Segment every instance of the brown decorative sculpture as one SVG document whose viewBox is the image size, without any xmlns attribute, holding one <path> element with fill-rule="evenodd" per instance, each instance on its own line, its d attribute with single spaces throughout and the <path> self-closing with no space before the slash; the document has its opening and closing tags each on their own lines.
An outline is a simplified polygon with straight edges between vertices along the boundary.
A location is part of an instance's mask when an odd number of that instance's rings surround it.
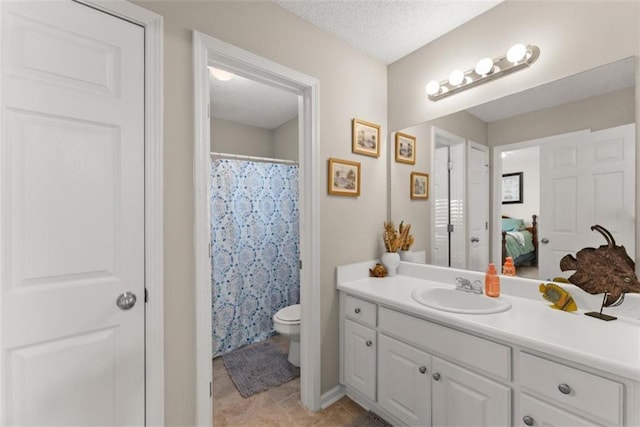
<svg viewBox="0 0 640 427">
<path fill-rule="evenodd" d="M 585 291 L 593 294 L 608 293 L 604 306 L 609 306 L 617 302 L 620 303 L 625 293 L 640 293 L 640 283 L 635 273 L 635 263 L 628 255 L 624 246 L 617 246 L 613 237 L 610 232 L 600 225 L 595 225 L 590 228 L 604 235 L 607 245 L 603 245 L 598 248 L 584 248 L 577 252 L 577 258 L 571 255 L 564 256 L 559 263 L 561 271 L 573 270 L 577 271 L 567 280 Z"/>
<path fill-rule="evenodd" d="M 377 263 L 374 267 L 373 269 L 369 269 L 370 275 L 372 277 L 384 277 L 387 275 L 387 271 L 385 267 L 381 264 Z"/>
</svg>

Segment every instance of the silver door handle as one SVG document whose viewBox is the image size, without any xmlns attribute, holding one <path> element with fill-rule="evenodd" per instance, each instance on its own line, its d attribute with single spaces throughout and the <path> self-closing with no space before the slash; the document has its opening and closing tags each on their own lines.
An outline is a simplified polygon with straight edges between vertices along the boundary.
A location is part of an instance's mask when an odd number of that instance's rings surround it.
<svg viewBox="0 0 640 427">
<path fill-rule="evenodd" d="M 549 239 L 545 238 L 542 238 L 541 241 L 541 243 L 546 244 L 550 243 L 549 242 Z"/>
<path fill-rule="evenodd" d="M 127 291 L 118 296 L 116 303 L 119 308 L 123 310 L 127 310 L 131 309 L 135 305 L 137 298 L 135 294 Z"/>
<path fill-rule="evenodd" d="M 480 239 L 476 237 L 472 237 L 471 240 L 472 243 L 475 243 L 480 241 Z"/>
</svg>

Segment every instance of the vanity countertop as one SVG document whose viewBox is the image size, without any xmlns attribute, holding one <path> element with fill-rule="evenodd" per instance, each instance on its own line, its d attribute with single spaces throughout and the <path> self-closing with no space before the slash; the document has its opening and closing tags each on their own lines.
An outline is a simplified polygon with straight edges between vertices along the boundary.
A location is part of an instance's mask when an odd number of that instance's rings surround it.
<svg viewBox="0 0 640 427">
<path fill-rule="evenodd" d="M 455 275 L 463 275 L 477 280 L 483 276 L 478 273 L 427 266 L 410 266 L 403 262 L 396 277 L 373 278 L 353 273 L 362 269 L 363 264 L 338 268 L 338 289 L 354 296 L 360 297 L 397 310 L 461 330 L 532 349 L 626 378 L 640 381 L 640 321 L 623 316 L 611 323 L 583 315 L 588 309 L 570 313 L 552 309 L 533 288 L 526 293 L 521 290 L 500 295 L 511 302 L 512 308 L 506 312 L 491 314 L 459 314 L 432 309 L 415 301 L 411 295 L 414 289 L 425 289 L 433 287 L 453 287 Z M 508 278 L 505 282 L 507 290 L 532 288 L 541 282 L 530 280 Z M 452 276 L 442 281 L 444 275 Z"/>
</svg>

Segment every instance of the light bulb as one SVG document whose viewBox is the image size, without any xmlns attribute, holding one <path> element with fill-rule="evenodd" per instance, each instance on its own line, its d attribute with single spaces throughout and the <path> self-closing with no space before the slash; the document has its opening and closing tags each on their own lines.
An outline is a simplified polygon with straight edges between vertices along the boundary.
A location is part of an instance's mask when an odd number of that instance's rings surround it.
<svg viewBox="0 0 640 427">
<path fill-rule="evenodd" d="M 438 81 L 434 80 L 431 80 L 426 86 L 426 93 L 429 95 L 434 95 L 440 92 L 440 85 Z"/>
<path fill-rule="evenodd" d="M 515 44 L 508 50 L 507 55 L 507 60 L 514 64 L 521 62 L 525 58 L 527 50 L 526 46 L 523 44 Z"/>
<path fill-rule="evenodd" d="M 235 77 L 235 74 L 232 73 L 227 71 L 212 67 L 209 67 L 210 72 L 215 79 L 222 81 L 228 81 Z"/>
<path fill-rule="evenodd" d="M 451 85 L 455 86 L 459 86 L 464 80 L 464 72 L 460 70 L 455 70 L 451 72 L 451 73 L 448 80 Z"/>
<path fill-rule="evenodd" d="M 493 69 L 493 60 L 490 58 L 484 58 L 480 60 L 479 60 L 475 67 L 475 73 L 481 76 L 484 76 L 490 73 Z"/>
</svg>

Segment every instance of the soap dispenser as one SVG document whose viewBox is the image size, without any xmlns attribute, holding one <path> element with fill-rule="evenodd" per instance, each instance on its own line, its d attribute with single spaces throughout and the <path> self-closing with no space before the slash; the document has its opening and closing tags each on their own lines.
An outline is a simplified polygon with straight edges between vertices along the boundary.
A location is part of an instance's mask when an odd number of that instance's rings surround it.
<svg viewBox="0 0 640 427">
<path fill-rule="evenodd" d="M 485 294 L 490 297 L 499 297 L 500 293 L 500 279 L 497 273 L 496 267 L 493 263 L 489 263 L 485 278 Z"/>
<path fill-rule="evenodd" d="M 512 257 L 506 257 L 504 265 L 503 264 L 502 274 L 508 276 L 515 276 L 516 274 L 516 270 Z"/>
</svg>

